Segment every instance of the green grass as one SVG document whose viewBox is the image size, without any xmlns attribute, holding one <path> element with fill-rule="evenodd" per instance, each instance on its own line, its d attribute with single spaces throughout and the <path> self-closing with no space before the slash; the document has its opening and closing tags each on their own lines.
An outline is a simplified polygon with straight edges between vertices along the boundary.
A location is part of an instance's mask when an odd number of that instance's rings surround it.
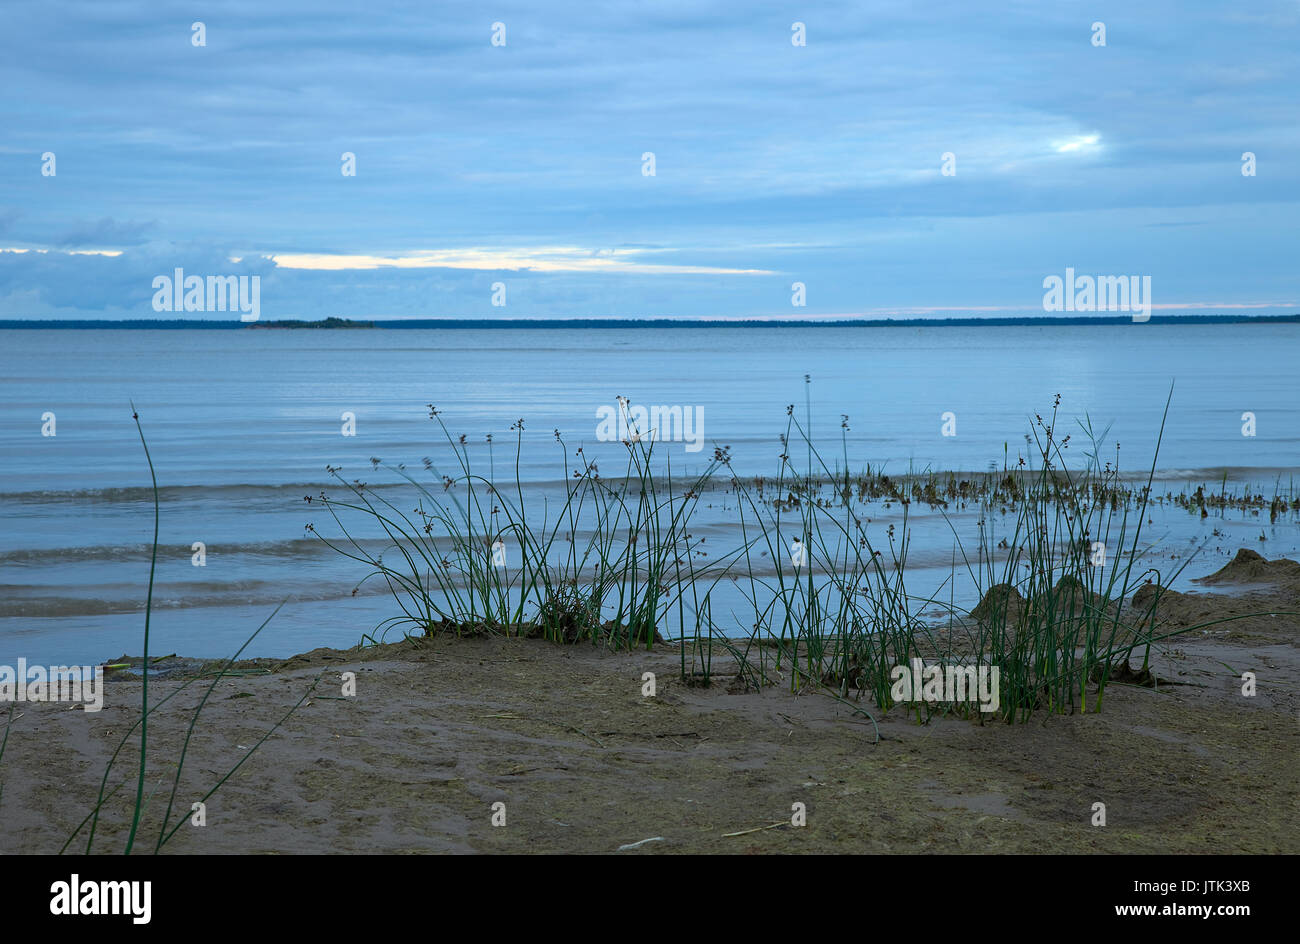
<svg viewBox="0 0 1300 944">
<path fill-rule="evenodd" d="M 518 420 L 507 474 L 499 477 L 490 436 L 486 469 L 474 466 L 466 437 L 453 435 L 436 408 L 429 409 L 455 459 L 447 470 L 426 459 L 420 474 L 373 459 L 374 469 L 409 485 L 409 503 L 330 470 L 343 493 L 313 497 L 333 519 L 330 533 L 306 526 L 331 548 L 367 567 L 363 579 L 383 581 L 401 611 L 364 637 L 501 634 L 649 649 L 671 625 L 678 635 L 682 680 L 708 685 L 721 654 L 746 688 L 782 684 L 794 691 L 819 691 L 857 705 L 864 696 L 884 711 L 895 707 L 891 671 L 917 657 L 933 664 L 997 665 L 1000 675 L 999 719 L 1024 722 L 1033 713 L 1099 710 L 1112 679 L 1151 681 L 1150 649 L 1166 636 L 1154 614 L 1161 595 L 1187 563 L 1165 573 L 1142 541 L 1160 444 L 1142 481 L 1121 478 L 1117 455 L 1103 459 L 1102 440 L 1087 418 L 1067 436 L 1057 429 L 1059 397 L 1048 417 L 1036 416 L 1027 442 L 1032 459 L 961 479 L 925 471 L 891 479 L 879 468 L 851 476 L 844 416 L 838 456 L 829 460 L 811 439 L 811 385 L 801 411 L 788 406 L 780 469 L 775 477 L 745 477 L 733 468 L 728 449 L 718 447 L 702 472 L 679 482 L 668 456 L 658 457 L 654 438 L 635 428 L 626 399 L 619 400 L 632 439 L 623 443 L 626 459 L 612 479 L 554 432 L 564 494 L 549 502 L 521 480 L 525 424 Z M 953 521 L 953 576 L 964 571 L 985 602 L 968 611 L 940 592 L 916 596 L 907 585 L 911 503 L 917 502 L 948 516 L 950 503 L 981 510 L 978 534 L 968 547 Z M 727 494 L 739 541 L 719 551 L 692 534 L 691 523 L 702 494 Z M 1270 507 L 1291 515 L 1300 504 L 1292 497 L 1228 496 L 1225 481 L 1217 508 Z M 869 530 L 859 511 L 870 500 L 902 505 L 902 525 Z M 939 711 L 975 717 L 977 705 L 909 701 L 905 709 L 923 721 Z M 744 603 L 722 607 L 717 589 L 725 583 Z M 1156 588 L 1136 610 L 1130 600 L 1145 583 Z M 508 550 L 504 566 L 492 559 L 494 543 Z M 384 537 L 384 550 L 374 551 L 375 524 Z"/>
<path fill-rule="evenodd" d="M 717 448 L 701 473 L 679 480 L 653 439 L 634 429 L 618 474 L 607 478 L 584 453 L 552 435 L 564 483 L 560 500 L 541 498 L 523 482 L 524 422 L 514 423 L 514 449 L 504 477 L 498 475 L 491 441 L 486 469 L 474 467 L 466 440 L 451 433 L 437 409 L 429 408 L 455 459 L 446 471 L 425 460 L 421 476 L 372 460 L 411 489 L 404 505 L 332 470 L 343 497 L 318 496 L 338 534 L 309 530 L 385 584 L 401 612 L 365 636 L 376 643 L 394 631 L 420 636 L 506 634 L 630 650 L 662 643 L 661 627 L 675 626 L 683 682 L 708 685 L 718 673 L 717 656 L 748 689 L 774 685 L 829 695 L 875 720 L 862 701 L 926 720 L 938 713 L 982 718 L 975 703 L 894 702 L 891 671 L 917 657 L 931 663 L 996 665 L 1001 672 L 999 720 L 1024 723 L 1036 712 L 1100 711 L 1110 684 L 1159 684 L 1151 670 L 1152 648 L 1174 634 L 1157 619 L 1158 600 L 1189 561 L 1166 573 L 1141 539 L 1153 488 L 1159 441 L 1144 482 L 1128 483 L 1086 417 L 1074 434 L 1061 435 L 1057 408 L 1033 421 L 1031 459 L 963 479 L 923 471 L 892 479 L 879 469 L 849 474 L 846 416 L 837 456 L 828 461 L 810 437 L 811 395 L 801 417 L 788 407 L 780 470 L 775 477 L 742 477 L 725 448 Z M 234 665 L 274 616 L 274 612 L 218 670 L 182 681 L 152 702 L 147 670 L 141 683 L 141 714 L 122 736 L 103 771 L 95 805 L 63 844 L 63 852 L 83 835 L 90 853 L 113 798 L 128 790 L 126 854 L 135 851 L 146 823 L 157 830 L 148 848 L 159 853 L 188 820 L 182 773 L 205 705 L 222 679 L 240 674 Z M 910 508 L 914 502 L 948 515 L 950 504 L 980 509 L 978 531 L 969 548 L 954 521 L 952 575 L 964 570 L 977 588 L 982 603 L 969 611 L 937 593 L 914 595 L 907 586 Z M 1195 513 L 1269 509 L 1273 521 L 1300 508 L 1293 492 L 1228 494 L 1225 478 L 1217 495 L 1167 496 L 1160 500 Z M 177 696 L 204 679 L 210 680 L 188 717 L 185 738 L 175 758 L 151 758 L 150 721 Z M 719 551 L 691 532 L 692 519 L 704 494 L 728 496 L 738 542 Z M 155 531 L 143 636 L 143 666 L 149 665 L 152 594 L 160 513 L 157 484 L 140 420 L 133 412 L 153 483 Z M 319 675 L 299 701 L 197 799 L 207 802 L 315 690 Z M 902 506 L 902 523 L 870 533 L 860 508 L 872 501 Z M 387 545 L 381 554 L 348 521 L 379 528 Z M 0 741 L 2 762 L 17 706 L 11 704 Z M 113 777 L 118 761 L 134 754 L 133 776 Z M 743 606 L 714 605 L 724 583 Z M 160 817 L 146 818 L 153 797 L 167 796 Z M 507 548 L 503 566 L 492 559 L 496 541 Z M 175 772 L 145 786 L 159 766 Z M 1178 630 L 1188 632 L 1231 620 L 1216 620 Z M 1098 562 L 1094 542 L 1106 545 L 1105 563 Z M 794 538 L 802 547 L 802 560 L 791 559 Z"/>
<path fill-rule="evenodd" d="M 365 580 L 383 580 L 402 613 L 377 627 L 367 639 L 379 641 L 395 628 L 427 635 L 519 634 L 566 642 L 602 641 L 616 647 L 651 646 L 673 600 L 684 607 L 679 591 L 697 589 L 692 557 L 700 551 L 688 528 L 702 488 L 726 459 L 719 453 L 701 474 L 683 484 L 673 480 L 670 461 L 662 478 L 655 473 L 653 441 L 628 443 L 626 466 L 620 478 L 605 478 L 580 448 L 571 453 L 557 430 L 554 437 L 565 484 L 563 500 L 533 508 L 518 473 L 525 431 L 522 419 L 511 427 L 516 436 L 512 483 L 498 481 L 494 468 L 474 468 L 466 442 L 448 432 L 438 411 L 430 405 L 430 416 L 438 423 L 451 446 L 456 464 L 445 472 L 426 459 L 427 484 L 400 466 L 381 466 L 411 485 L 414 507 L 400 507 L 359 480 L 345 481 L 335 468 L 328 470 L 345 490 L 343 498 L 318 497 L 337 525 L 338 535 L 326 536 L 309 524 L 308 529 L 333 549 L 371 568 Z M 383 532 L 390 544 L 383 554 L 373 554 L 344 520 L 356 513 Z M 494 563 L 493 545 L 505 547 L 504 563 Z"/>
<path fill-rule="evenodd" d="M 103 772 L 95 805 L 69 836 L 59 851 L 64 853 L 84 831 L 86 837 L 84 853 L 94 853 L 96 835 L 109 801 L 131 783 L 129 778 L 110 786 L 114 768 L 137 732 L 135 790 L 134 799 L 130 807 L 130 826 L 122 853 L 129 855 L 135 850 L 137 838 L 150 802 L 167 785 L 160 779 L 146 798 L 145 786 L 150 766 L 174 766 L 175 770 L 167 796 L 167 801 L 151 851 L 158 853 L 188 821 L 191 806 L 183 801 L 175 823 L 172 816 L 182 789 L 182 777 L 190 744 L 207 701 L 222 679 L 234 673 L 233 665 L 273 618 L 279 607 L 249 636 L 237 652 L 224 662 L 190 714 L 184 742 L 175 760 L 160 759 L 149 756 L 148 721 L 168 702 L 200 680 L 197 676 L 183 681 L 170 692 L 151 704 L 149 694 L 149 650 L 152 595 L 157 557 L 160 511 L 157 482 L 142 427 L 133 405 L 132 414 L 150 470 L 154 508 L 154 532 L 144 626 L 140 715 L 120 739 Z M 208 789 L 193 802 L 207 802 L 303 703 L 320 681 L 319 674 L 301 698 Z M 3 756 L 3 742 L 0 742 L 0 760 Z"/>
</svg>

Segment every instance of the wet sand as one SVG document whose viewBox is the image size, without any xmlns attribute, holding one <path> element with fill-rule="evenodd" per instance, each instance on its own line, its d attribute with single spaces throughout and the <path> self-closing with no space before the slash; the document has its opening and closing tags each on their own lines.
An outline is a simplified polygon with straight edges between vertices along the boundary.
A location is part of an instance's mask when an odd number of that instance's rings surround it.
<svg viewBox="0 0 1300 944">
<path fill-rule="evenodd" d="M 722 676 L 709 688 L 683 686 L 676 647 L 630 653 L 520 639 L 432 639 L 361 650 L 317 650 L 286 661 L 241 663 L 268 672 L 219 681 L 191 742 L 172 822 L 248 751 L 321 676 L 313 693 L 208 802 L 206 826 L 184 825 L 163 850 L 172 853 L 560 852 L 641 853 L 893 852 L 1300 853 L 1300 617 L 1270 613 L 1300 610 L 1300 565 L 1240 557 L 1214 580 L 1214 593 L 1169 594 L 1159 614 L 1179 627 L 1230 614 L 1262 614 L 1167 640 L 1152 663 L 1159 677 L 1178 683 L 1153 689 L 1112 683 L 1099 714 L 1039 715 L 1023 726 L 945 718 L 922 725 L 896 708 L 884 716 L 864 699 L 880 726 L 829 696 L 777 688 L 742 694 Z M 140 680 L 109 676 L 104 710 L 96 714 L 63 704 L 18 704 L 0 772 L 0 847 L 7 852 L 56 852 L 93 806 L 106 762 L 139 711 Z M 147 798 L 137 851 L 153 850 L 189 717 L 207 684 L 195 684 L 151 716 Z M 108 783 L 127 783 L 105 807 L 93 850 L 121 853 L 129 825 L 137 759 L 125 749 Z M 174 659 L 175 675 L 150 680 L 151 701 L 175 689 L 189 663 Z M 1242 696 L 1240 674 L 1258 676 L 1258 695 Z M 356 696 L 343 696 L 341 673 L 356 672 Z M 656 673 L 656 696 L 642 695 L 644 672 Z M 806 808 L 806 826 L 790 825 L 796 803 Z M 1098 802 L 1105 804 L 1106 826 L 1091 825 Z M 492 825 L 496 803 L 504 803 L 505 826 Z"/>
</svg>

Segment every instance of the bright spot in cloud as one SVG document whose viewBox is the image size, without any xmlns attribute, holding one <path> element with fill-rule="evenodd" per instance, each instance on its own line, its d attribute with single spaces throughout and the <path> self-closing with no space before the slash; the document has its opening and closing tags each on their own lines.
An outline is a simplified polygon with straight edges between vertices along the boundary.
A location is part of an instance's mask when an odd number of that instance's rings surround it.
<svg viewBox="0 0 1300 944">
<path fill-rule="evenodd" d="M 767 275 L 769 270 L 742 269 L 674 264 L 658 264 L 642 262 L 635 256 L 652 250 L 594 250 L 576 247 L 539 247 L 531 249 L 508 249 L 476 248 L 416 251 L 394 256 L 277 253 L 270 256 L 279 268 L 294 269 L 335 270 L 391 268 L 447 268 L 489 270 L 530 270 L 542 272 L 606 272 L 656 274 L 694 274 Z"/>
<path fill-rule="evenodd" d="M 0 247 L 0 253 L 10 252 L 22 254 L 33 252 L 41 255 L 52 253 L 76 256 L 99 256 L 116 257 L 122 255 L 122 250 L 66 250 L 32 249 L 13 247 Z"/>
<path fill-rule="evenodd" d="M 1057 153 L 1069 153 L 1091 148 L 1097 144 L 1100 138 L 1099 134 L 1075 136 L 1060 142 L 1053 142 Z"/>
</svg>

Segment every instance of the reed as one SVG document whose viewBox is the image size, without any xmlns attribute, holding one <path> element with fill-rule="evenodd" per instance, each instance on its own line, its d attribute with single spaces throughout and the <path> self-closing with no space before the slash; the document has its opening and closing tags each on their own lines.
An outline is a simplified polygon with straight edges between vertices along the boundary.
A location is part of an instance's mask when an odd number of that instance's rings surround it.
<svg viewBox="0 0 1300 944">
<path fill-rule="evenodd" d="M 553 434 L 563 470 L 564 493 L 556 508 L 546 501 L 535 509 L 518 473 L 524 444 L 524 421 L 515 422 L 514 482 L 504 483 L 474 467 L 464 437 L 452 436 L 435 407 L 429 410 L 450 445 L 455 465 L 446 471 L 427 458 L 423 465 L 430 481 L 420 481 L 402 465 L 371 463 L 410 484 L 415 505 L 409 511 L 359 480 L 346 480 L 333 468 L 327 470 L 344 490 L 341 498 L 323 492 L 312 500 L 328 510 L 338 534 L 326 536 L 311 523 L 306 528 L 333 549 L 370 568 L 363 580 L 383 580 L 402 612 L 367 633 L 367 641 L 382 641 L 394 628 L 427 636 L 497 634 L 535 636 L 558 642 L 600 641 L 616 647 L 652 646 L 674 600 L 681 604 L 685 592 L 699 590 L 691 556 L 699 551 L 688 529 L 702 487 L 722 462 L 717 456 L 700 475 L 682 484 L 673 480 L 670 461 L 663 476 L 656 472 L 654 440 L 629 421 L 633 439 L 626 443 L 627 461 L 620 478 L 606 479 L 578 447 L 572 454 L 558 431 Z M 386 538 L 388 546 L 380 554 L 348 523 L 356 515 Z"/>
<path fill-rule="evenodd" d="M 335 524 L 328 535 L 308 524 L 319 540 L 368 568 L 363 580 L 383 580 L 401 610 L 364 637 L 377 643 L 398 629 L 407 636 L 504 634 L 632 649 L 676 635 L 683 682 L 709 685 L 722 663 L 745 689 L 783 683 L 793 691 L 819 691 L 856 705 L 866 696 L 884 711 L 895 707 L 897 670 L 920 658 L 926 665 L 997 666 L 1001 680 L 996 718 L 1023 722 L 1033 713 L 1099 710 L 1112 680 L 1152 682 L 1151 647 L 1166 637 L 1155 615 L 1160 596 L 1189 561 L 1166 574 L 1141 538 L 1147 510 L 1154 500 L 1153 487 L 1163 421 L 1150 469 L 1135 483 L 1121 477 L 1118 456 L 1102 459 L 1103 432 L 1085 417 L 1074 434 L 1060 435 L 1059 396 L 1046 418 L 1036 414 L 1023 459 L 961 479 L 924 470 L 893 479 L 878 468 L 851 475 L 847 444 L 848 416 L 842 416 L 839 455 L 828 459 L 813 440 L 811 382 L 806 378 L 803 410 L 787 407 L 779 469 L 775 477 L 746 477 L 734 468 L 728 448 L 718 447 L 702 472 L 680 481 L 650 433 L 636 428 L 627 399 L 618 399 L 629 433 L 625 462 L 612 479 L 554 432 L 565 485 L 558 501 L 546 501 L 523 482 L 524 421 L 515 422 L 512 473 L 501 481 L 490 446 L 487 471 L 474 467 L 465 437 L 453 435 L 436 408 L 429 409 L 454 457 L 448 470 L 425 458 L 423 477 L 374 458 L 373 467 L 411 485 L 411 506 L 329 469 L 342 494 L 314 496 Z M 947 593 L 914 594 L 907 583 L 912 503 L 940 511 L 953 534 L 953 556 Z M 734 513 L 735 544 L 719 552 L 692 534 L 690 524 L 702 495 L 725 495 Z M 1269 507 L 1291 515 L 1297 506 L 1293 495 L 1228 497 L 1225 484 L 1217 508 Z M 905 708 L 922 722 L 936 713 L 981 714 L 974 701 L 919 701 Z M 981 510 L 976 536 L 968 543 L 947 511 L 950 503 Z M 901 505 L 901 521 L 884 529 L 864 521 L 863 504 Z M 951 594 L 959 572 L 970 578 L 982 602 L 968 611 Z M 1082 462 L 1071 461 L 1071 441 L 1083 440 Z M 385 546 L 375 551 L 376 526 Z"/>
<path fill-rule="evenodd" d="M 188 820 L 183 812 L 175 823 L 171 817 L 182 786 L 182 777 L 190 744 L 206 703 L 221 680 L 229 676 L 236 661 L 261 633 L 280 609 L 275 610 L 218 669 L 189 718 L 182 747 L 174 760 L 151 757 L 148 735 L 149 721 L 163 706 L 201 679 L 194 677 L 184 680 L 160 699 L 150 702 L 149 691 L 150 660 L 149 648 L 152 595 L 157 556 L 160 509 L 157 481 L 138 414 L 132 405 L 132 415 L 150 469 L 154 511 L 154 533 L 143 642 L 141 713 L 123 735 L 105 767 L 94 806 L 68 837 L 59 851 L 64 853 L 84 830 L 86 834 L 85 854 L 95 852 L 95 837 L 108 802 L 132 781 L 128 778 L 109 787 L 114 767 L 137 732 L 135 794 L 130 809 L 130 825 L 123 851 L 127 855 L 132 853 L 150 801 L 166 784 L 161 778 L 147 798 L 144 789 L 150 766 L 175 766 L 175 771 L 152 851 L 159 853 Z M 304 702 L 319 682 L 320 675 L 292 707 L 222 775 L 198 800 L 205 803 L 237 772 L 262 745 Z M 3 756 L 3 742 L 0 742 L 0 760 Z"/>
</svg>

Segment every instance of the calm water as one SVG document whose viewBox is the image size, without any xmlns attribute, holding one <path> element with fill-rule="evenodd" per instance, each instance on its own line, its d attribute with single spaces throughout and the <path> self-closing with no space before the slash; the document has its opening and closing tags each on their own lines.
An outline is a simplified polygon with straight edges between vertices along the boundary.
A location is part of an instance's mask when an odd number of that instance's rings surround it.
<svg viewBox="0 0 1300 944">
<path fill-rule="evenodd" d="M 381 595 L 350 593 L 363 573 L 304 534 L 304 523 L 323 519 L 301 499 L 326 485 L 325 465 L 342 466 L 344 476 L 386 481 L 370 469 L 370 456 L 418 467 L 423 456 L 445 466 L 451 455 L 425 405 L 435 403 L 453 432 L 466 435 L 477 468 L 508 472 L 513 459 L 513 421 L 526 419 L 521 474 L 543 491 L 563 475 L 554 429 L 613 474 L 626 452 L 619 444 L 597 442 L 597 412 L 623 394 L 635 403 L 691 407 L 704 435 L 700 452 L 674 442 L 655 447 L 682 473 L 704 467 L 717 444 L 729 446 L 739 472 L 775 476 L 789 403 L 801 418 L 810 395 L 814 434 L 839 458 L 842 414 L 847 414 L 849 466 L 980 471 L 1021 454 L 1034 412 L 1048 412 L 1057 393 L 1074 448 L 1085 444 L 1075 420 L 1086 416 L 1130 473 L 1148 468 L 1171 381 L 1176 389 L 1158 460 L 1161 478 L 1177 486 L 1228 483 L 1268 492 L 1300 470 L 1300 326 L 1118 326 L 1098 327 L 347 331 L 0 331 L 0 661 L 96 661 L 139 650 L 152 518 L 146 466 L 128 403 L 138 407 L 164 494 L 153 652 L 225 656 L 283 599 L 290 599 L 251 654 L 284 655 L 321 645 L 350 645 L 394 609 Z M 1206 538 L 1212 543 L 1188 576 L 1209 572 L 1242 543 L 1294 557 L 1297 530 L 1240 514 L 1215 522 L 1167 512 L 1151 533 L 1177 556 Z M 912 559 L 939 584 L 950 571 L 953 537 L 945 521 L 918 520 Z M 700 523 L 726 536 L 726 513 L 717 508 Z M 206 544 L 206 566 L 191 566 L 191 545 Z M 1242 436 L 1242 413 L 1255 414 L 1256 436 Z M 42 436 L 44 413 L 54 413 L 56 436 Z M 944 413 L 954 413 L 956 436 L 943 436 Z M 344 413 L 355 417 L 355 435 L 344 435 Z"/>
</svg>

